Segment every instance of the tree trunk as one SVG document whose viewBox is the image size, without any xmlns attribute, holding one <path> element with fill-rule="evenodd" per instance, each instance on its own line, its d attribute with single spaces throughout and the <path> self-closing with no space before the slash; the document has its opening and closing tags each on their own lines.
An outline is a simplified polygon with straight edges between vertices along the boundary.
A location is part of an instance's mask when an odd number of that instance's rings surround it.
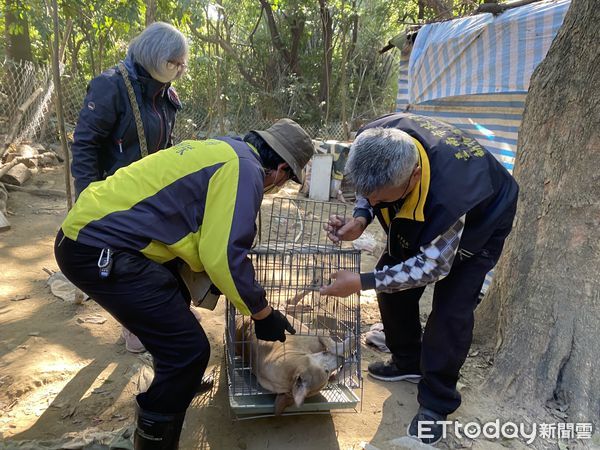
<svg viewBox="0 0 600 450">
<path fill-rule="evenodd" d="M 290 61 L 290 70 L 299 77 L 301 77 L 300 62 L 299 53 L 301 40 L 304 34 L 305 22 L 305 17 L 299 14 L 289 18 L 289 25 L 291 38 Z"/>
<path fill-rule="evenodd" d="M 283 60 L 288 67 L 291 68 L 290 54 L 285 45 L 282 38 L 276 23 L 271 5 L 268 0 L 259 0 L 265 14 L 266 19 L 268 28 L 270 33 L 273 46 L 280 54 Z"/>
<path fill-rule="evenodd" d="M 420 0 L 420 8 L 422 2 L 422 5 L 430 8 L 433 12 L 435 16 L 435 20 L 445 20 L 453 18 L 453 2 L 450 0 Z"/>
<path fill-rule="evenodd" d="M 157 0 L 146 0 L 145 22 L 145 26 L 147 27 L 151 24 L 156 21 L 157 7 Z"/>
<path fill-rule="evenodd" d="M 70 161 L 65 126 L 63 100 L 63 95 L 60 72 L 60 65 L 59 56 L 60 52 L 59 39 L 59 12 L 57 0 L 52 0 L 53 37 L 52 56 L 52 68 L 56 102 L 55 103 L 57 119 L 57 125 L 64 157 L 64 170 L 67 200 L 67 210 L 71 209 L 73 204 L 73 200 L 71 188 L 70 167 Z"/>
<path fill-rule="evenodd" d="M 425 11 L 424 10 L 425 6 L 424 4 L 424 0 L 418 0 L 418 20 L 420 21 L 424 19 L 424 15 Z"/>
<path fill-rule="evenodd" d="M 332 79 L 331 70 L 333 50 L 332 46 L 333 30 L 333 25 L 331 16 L 328 5 L 326 0 L 319 0 L 321 22 L 323 37 L 323 62 L 320 89 L 320 101 L 322 105 L 324 101 L 325 113 L 324 123 L 328 123 L 331 80 Z"/>
<path fill-rule="evenodd" d="M 33 61 L 28 21 L 26 13 L 20 0 L 6 0 L 5 5 L 5 22 L 6 56 L 16 61 L 24 60 Z"/>
<path fill-rule="evenodd" d="M 547 55 L 532 77 L 519 138 L 515 176 L 521 187 L 520 198 L 515 227 L 507 243 L 503 258 L 496 271 L 493 285 L 478 314 L 480 327 L 495 327 L 497 347 L 495 363 L 483 389 L 535 406 L 560 406 L 568 412 L 568 422 L 593 422 L 596 430 L 600 425 L 600 364 L 598 351 L 600 347 L 600 276 L 598 269 L 600 250 L 598 231 L 600 227 L 600 129 L 600 71 L 598 65 L 600 54 L 597 37 L 600 33 L 600 11 L 595 0 L 573 0 L 564 22 Z M 494 320 L 494 306 L 500 320 Z"/>
<path fill-rule="evenodd" d="M 89 50 L 90 70 L 91 68 L 92 77 L 94 77 L 99 73 L 97 70 L 95 62 L 94 53 L 94 49 L 95 47 L 93 39 L 89 33 L 86 33 L 86 36 Z"/>
</svg>

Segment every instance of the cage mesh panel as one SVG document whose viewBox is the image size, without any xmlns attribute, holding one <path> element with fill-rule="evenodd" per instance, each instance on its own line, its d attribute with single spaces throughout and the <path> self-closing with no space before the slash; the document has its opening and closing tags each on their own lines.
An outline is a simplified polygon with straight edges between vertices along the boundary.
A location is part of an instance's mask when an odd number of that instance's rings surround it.
<svg viewBox="0 0 600 450">
<path fill-rule="evenodd" d="M 323 228 L 328 218 L 334 214 L 344 217 L 350 214 L 350 207 L 344 204 L 274 197 L 267 197 L 263 203 L 259 233 L 250 257 L 254 265 L 256 278 L 264 288 L 270 305 L 290 316 L 298 336 L 327 336 L 337 343 L 341 343 L 343 362 L 335 378 L 321 392 L 326 402 L 344 404 L 348 398 L 347 391 L 362 387 L 360 363 L 360 323 L 359 296 L 355 294 L 346 298 L 320 296 L 319 287 L 331 281 L 331 274 L 340 270 L 360 271 L 360 252 L 350 247 L 332 244 Z M 254 355 L 248 355 L 243 336 L 236 336 L 236 321 L 244 321 L 246 326 L 253 326 L 250 318 L 241 316 L 233 306 L 229 305 L 227 312 L 227 327 L 226 336 L 228 373 L 230 385 L 230 394 L 233 398 L 269 394 L 267 390 L 263 389 L 252 374 Z"/>
<path fill-rule="evenodd" d="M 334 252 L 341 246 L 333 244 L 327 237 L 327 233 L 323 228 L 330 216 L 335 215 L 342 217 L 348 216 L 352 211 L 348 204 L 276 197 L 266 197 L 261 208 L 262 219 L 259 228 L 260 232 L 257 236 L 255 245 L 260 248 L 263 243 L 266 251 L 271 252 L 283 252 L 300 249 L 305 252 Z M 352 248 L 350 243 L 345 242 L 343 247 Z"/>
</svg>

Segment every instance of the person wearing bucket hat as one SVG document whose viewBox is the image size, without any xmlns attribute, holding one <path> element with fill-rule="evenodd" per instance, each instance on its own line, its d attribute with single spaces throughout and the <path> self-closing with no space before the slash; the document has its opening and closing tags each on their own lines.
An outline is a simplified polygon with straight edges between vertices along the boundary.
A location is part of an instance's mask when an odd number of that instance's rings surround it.
<svg viewBox="0 0 600 450">
<path fill-rule="evenodd" d="M 314 152 L 314 147 L 310 137 L 303 128 L 291 119 L 284 118 L 279 120 L 265 131 L 254 130 L 252 131 L 258 135 L 287 163 L 293 174 L 291 178 L 294 181 L 301 184 L 303 180 L 302 170 L 311 158 Z"/>
<path fill-rule="evenodd" d="M 192 296 L 180 274 L 180 268 L 183 263 L 193 272 L 204 273 L 214 285 L 214 292 L 221 292 L 243 314 L 254 319 L 256 338 L 269 341 L 286 341 L 286 332 L 294 334 L 295 330 L 284 315 L 270 306 L 265 291 L 255 279 L 252 263 L 248 257 L 256 232 L 256 219 L 264 194 L 291 179 L 300 183 L 303 169 L 315 151 L 308 135 L 295 121 L 282 118 L 266 130 L 253 130 L 242 138 L 223 137 L 201 141 L 185 141 L 144 158 L 118 170 L 104 180 L 91 183 L 81 194 L 62 225 L 55 242 L 55 256 L 62 273 L 75 285 L 113 315 L 120 323 L 137 336 L 154 359 L 154 378 L 147 390 L 136 397 L 137 426 L 134 436 L 134 449 L 139 450 L 160 448 L 166 450 L 177 448 L 186 411 L 200 385 L 210 357 L 210 345 L 202 326 L 188 307 Z"/>
</svg>

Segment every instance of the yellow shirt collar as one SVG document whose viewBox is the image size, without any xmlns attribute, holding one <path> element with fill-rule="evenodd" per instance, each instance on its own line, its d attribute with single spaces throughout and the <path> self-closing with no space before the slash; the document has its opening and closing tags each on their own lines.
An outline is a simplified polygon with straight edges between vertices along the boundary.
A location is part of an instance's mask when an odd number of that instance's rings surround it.
<svg viewBox="0 0 600 450">
<path fill-rule="evenodd" d="M 412 139 L 416 146 L 419 155 L 418 164 L 421 168 L 421 177 L 417 184 L 406 198 L 400 210 L 394 217 L 424 222 L 424 207 L 428 194 L 430 182 L 430 167 L 428 157 L 421 143 L 413 137 Z M 388 208 L 383 208 L 382 213 L 385 223 L 390 224 L 389 216 L 389 212 Z"/>
<path fill-rule="evenodd" d="M 428 157 L 421 143 L 414 138 L 412 138 L 417 148 L 419 155 L 418 163 L 421 168 L 421 177 L 417 184 L 409 194 L 405 200 L 400 210 L 396 215 L 396 217 L 424 222 L 424 207 L 428 194 L 430 182 L 430 167 Z"/>
</svg>

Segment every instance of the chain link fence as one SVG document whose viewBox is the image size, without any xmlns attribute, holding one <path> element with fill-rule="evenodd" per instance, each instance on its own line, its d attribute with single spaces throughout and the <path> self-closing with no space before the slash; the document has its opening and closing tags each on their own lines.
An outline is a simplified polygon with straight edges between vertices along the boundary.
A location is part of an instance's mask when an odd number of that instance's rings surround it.
<svg viewBox="0 0 600 450">
<path fill-rule="evenodd" d="M 0 62 L 0 76 L 2 80 L 0 88 L 0 137 L 3 143 L 3 148 L 28 141 L 53 143 L 58 141 L 58 129 L 54 101 L 54 87 L 51 67 L 36 65 L 27 61 L 17 62 L 5 60 Z M 209 109 L 198 109 L 193 103 L 181 98 L 184 108 L 177 116 L 174 134 L 176 142 L 187 139 L 202 139 L 222 135 L 242 135 L 252 129 L 265 129 L 273 122 L 248 114 L 239 114 L 234 117 L 220 117 L 216 112 Z M 62 83 L 62 96 L 67 135 L 71 141 L 73 133 L 86 92 L 88 80 L 70 72 L 68 68 L 64 68 L 61 79 Z M 312 138 L 343 140 L 347 138 L 343 123 L 330 123 L 325 126 L 319 123 L 301 123 Z"/>
<path fill-rule="evenodd" d="M 48 109 L 53 92 L 52 73 L 48 67 L 38 66 L 28 61 L 16 62 L 5 60 L 0 63 L 0 76 L 2 81 L 0 85 L 0 134 L 2 135 L 4 148 L 11 144 L 17 144 L 24 141 L 40 139 L 39 132 L 45 119 L 48 115 Z"/>
</svg>

